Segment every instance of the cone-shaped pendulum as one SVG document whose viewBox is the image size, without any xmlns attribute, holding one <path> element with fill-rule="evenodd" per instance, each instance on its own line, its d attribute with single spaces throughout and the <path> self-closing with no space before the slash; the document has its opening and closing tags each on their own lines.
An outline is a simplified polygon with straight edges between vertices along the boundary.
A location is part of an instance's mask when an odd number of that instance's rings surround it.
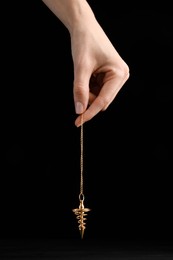
<svg viewBox="0 0 173 260">
<path fill-rule="evenodd" d="M 81 194 L 79 196 L 80 205 L 79 203 L 79 208 L 74 209 L 72 210 L 75 214 L 79 224 L 79 230 L 81 235 L 81 239 L 83 239 L 85 228 L 86 230 L 86 225 L 85 221 L 86 221 L 87 212 L 88 212 L 92 209 L 86 208 L 84 206 L 84 196 L 85 195 Z"/>
</svg>

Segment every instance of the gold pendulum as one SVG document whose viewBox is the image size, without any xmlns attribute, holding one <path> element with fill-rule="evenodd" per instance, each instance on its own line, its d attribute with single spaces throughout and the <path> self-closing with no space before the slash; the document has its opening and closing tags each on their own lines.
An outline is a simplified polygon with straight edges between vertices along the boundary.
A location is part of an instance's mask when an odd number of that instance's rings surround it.
<svg viewBox="0 0 173 260">
<path fill-rule="evenodd" d="M 87 213 L 92 209 L 86 208 L 85 209 L 84 202 L 83 184 L 83 113 L 81 116 L 82 123 L 81 124 L 80 145 L 81 147 L 80 164 L 81 173 L 80 180 L 80 186 L 79 203 L 79 207 L 75 209 L 72 210 L 75 214 L 78 221 L 79 225 L 78 225 L 81 236 L 82 240 L 83 239 L 84 233 L 86 226 L 86 222 L 85 224 Z"/>
</svg>

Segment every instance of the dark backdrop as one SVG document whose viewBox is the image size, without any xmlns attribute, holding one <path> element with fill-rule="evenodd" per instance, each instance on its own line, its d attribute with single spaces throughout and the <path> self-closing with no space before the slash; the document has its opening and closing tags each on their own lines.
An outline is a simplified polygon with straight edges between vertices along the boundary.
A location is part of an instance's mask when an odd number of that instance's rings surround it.
<svg viewBox="0 0 173 260">
<path fill-rule="evenodd" d="M 130 67 L 130 78 L 119 93 L 114 101 L 106 111 L 97 115 L 94 119 L 84 125 L 84 170 L 85 206 L 93 209 L 88 215 L 85 238 L 89 240 L 120 241 L 126 241 L 162 243 L 171 243 L 173 230 L 172 195 L 173 152 L 172 147 L 172 113 L 173 103 L 172 66 L 173 36 L 172 25 L 173 15 L 170 7 L 166 2 L 154 5 L 146 2 L 138 4 L 114 3 L 114 1 L 89 1 L 97 17 L 113 44 Z M 75 127 L 74 122 L 76 118 L 73 101 L 73 66 L 71 57 L 69 32 L 41 1 L 9 1 L 0 7 L 2 16 L 1 48 L 1 135 L 2 149 L 0 176 L 1 192 L 0 235 L 1 239 L 22 238 L 37 238 L 80 239 L 76 219 L 72 212 L 72 208 L 78 207 L 79 182 L 80 178 L 80 129 Z"/>
</svg>

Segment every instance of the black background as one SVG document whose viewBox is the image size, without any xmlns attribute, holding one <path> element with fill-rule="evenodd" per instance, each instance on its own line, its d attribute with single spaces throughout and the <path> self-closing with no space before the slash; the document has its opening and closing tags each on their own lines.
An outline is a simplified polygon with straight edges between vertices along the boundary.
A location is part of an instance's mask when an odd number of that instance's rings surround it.
<svg viewBox="0 0 173 260">
<path fill-rule="evenodd" d="M 100 241 L 122 244 L 133 243 L 159 245 L 172 245 L 173 220 L 172 203 L 172 175 L 173 171 L 172 130 L 173 93 L 172 76 L 173 33 L 172 29 L 173 15 L 170 7 L 166 2 L 153 5 L 147 2 L 133 3 L 115 3 L 111 1 L 93 1 L 88 1 L 93 9 L 98 20 L 120 54 L 130 67 L 130 77 L 109 108 L 84 125 L 84 138 L 85 206 L 92 209 L 87 218 L 87 228 L 85 232 L 85 241 Z M 12 239 L 59 239 L 63 241 L 80 241 L 80 236 L 75 217 L 71 209 L 78 207 L 78 201 L 80 174 L 80 129 L 75 127 L 74 122 L 76 118 L 73 101 L 73 66 L 71 54 L 69 33 L 64 26 L 41 1 L 9 1 L 1 7 L 2 22 L 1 41 L 1 133 L 2 149 L 0 177 L 1 191 L 0 237 L 2 242 Z"/>
</svg>

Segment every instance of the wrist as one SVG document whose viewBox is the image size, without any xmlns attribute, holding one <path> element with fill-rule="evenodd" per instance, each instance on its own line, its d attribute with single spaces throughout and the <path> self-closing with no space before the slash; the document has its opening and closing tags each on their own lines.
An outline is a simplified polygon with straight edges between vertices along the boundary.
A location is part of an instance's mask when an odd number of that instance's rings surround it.
<svg viewBox="0 0 173 260">
<path fill-rule="evenodd" d="M 42 0 L 48 7 L 59 19 L 65 26 L 72 35 L 73 30 L 77 28 L 79 28 L 84 24 L 88 24 L 94 17 L 94 15 L 89 5 L 86 0 Z"/>
<path fill-rule="evenodd" d="M 75 29 L 79 29 L 79 30 L 86 26 L 86 25 L 89 26 L 89 23 L 95 19 L 94 16 L 94 14 L 91 9 L 86 0 L 71 0 L 71 4 L 70 5 L 71 11 L 69 11 L 66 21 L 64 21 L 64 23 L 68 30 L 70 34 L 73 34 L 73 31 L 77 30 Z"/>
</svg>

